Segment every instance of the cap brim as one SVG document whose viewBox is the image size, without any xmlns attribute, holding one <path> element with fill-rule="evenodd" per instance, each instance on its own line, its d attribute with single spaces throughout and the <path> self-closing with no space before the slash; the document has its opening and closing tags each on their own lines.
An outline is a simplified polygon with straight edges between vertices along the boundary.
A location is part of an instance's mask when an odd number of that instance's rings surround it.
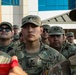
<svg viewBox="0 0 76 75">
<path fill-rule="evenodd" d="M 5 24 L 1 24 L 0 27 L 4 25 L 5 25 L 11 28 L 12 29 L 10 25 L 3 23 Z"/>
<path fill-rule="evenodd" d="M 72 9 L 74 10 L 70 11 L 69 16 L 72 21 L 76 21 L 76 9 Z"/>
<path fill-rule="evenodd" d="M 64 35 L 61 33 L 49 33 L 49 35 Z"/>
<path fill-rule="evenodd" d="M 22 27 L 30 23 L 35 25 L 38 26 L 39 26 L 37 23 L 33 22 L 28 22 L 24 23 L 21 27 Z"/>
</svg>

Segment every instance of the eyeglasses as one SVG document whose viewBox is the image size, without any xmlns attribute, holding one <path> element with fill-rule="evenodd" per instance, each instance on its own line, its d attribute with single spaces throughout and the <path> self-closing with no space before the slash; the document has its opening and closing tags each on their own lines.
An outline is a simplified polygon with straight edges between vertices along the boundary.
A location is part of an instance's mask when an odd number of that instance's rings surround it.
<svg viewBox="0 0 76 75">
<path fill-rule="evenodd" d="M 6 28 L 2 27 L 0 27 L 0 32 L 4 30 L 4 28 L 6 32 L 7 32 L 11 31 L 11 28 L 7 27 Z"/>
<path fill-rule="evenodd" d="M 47 29 L 43 29 L 43 33 L 44 32 L 46 31 L 48 34 L 49 30 Z"/>
</svg>

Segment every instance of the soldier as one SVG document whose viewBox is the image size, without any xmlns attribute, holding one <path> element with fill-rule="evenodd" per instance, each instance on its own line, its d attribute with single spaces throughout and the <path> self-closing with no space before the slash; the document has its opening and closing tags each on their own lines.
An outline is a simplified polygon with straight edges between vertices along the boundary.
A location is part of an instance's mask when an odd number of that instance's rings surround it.
<svg viewBox="0 0 76 75">
<path fill-rule="evenodd" d="M 22 46 L 25 42 L 25 40 L 22 34 L 22 32 L 20 32 L 19 35 L 19 45 L 17 46 Z"/>
<path fill-rule="evenodd" d="M 17 25 L 13 25 L 14 34 L 13 38 L 13 42 L 18 46 L 20 44 L 19 37 L 19 26 Z"/>
<path fill-rule="evenodd" d="M 14 34 L 13 39 L 13 40 L 16 44 L 19 39 L 19 26 L 17 25 L 13 25 Z"/>
<path fill-rule="evenodd" d="M 62 27 L 58 26 L 52 26 L 49 31 L 49 38 L 48 38 L 50 43 L 50 47 L 53 47 L 54 48 L 61 53 L 67 58 L 68 58 L 73 55 L 76 54 L 76 47 L 72 45 L 68 42 L 65 40 L 65 32 Z"/>
<path fill-rule="evenodd" d="M 14 35 L 17 34 L 19 34 L 19 26 L 17 25 L 13 25 Z"/>
<path fill-rule="evenodd" d="M 11 23 L 7 22 L 1 22 L 0 27 L 0 51 L 2 51 L 8 53 L 8 54 L 12 52 L 12 51 L 16 49 L 16 45 L 12 42 L 12 37 L 14 33 L 13 32 L 13 28 Z M 10 54 L 10 55 L 11 55 L 12 54 Z"/>
<path fill-rule="evenodd" d="M 36 15 L 29 15 L 27 16 L 22 19 L 22 27 L 21 25 L 22 29 L 22 34 L 26 41 L 24 45 L 18 48 L 17 47 L 16 54 L 17 58 L 18 56 L 19 62 L 22 67 L 28 74 L 29 75 L 43 75 L 43 74 L 48 72 L 47 69 L 48 71 L 50 67 L 51 68 L 56 64 L 59 62 L 64 61 L 65 59 L 62 54 L 59 53 L 59 52 L 45 44 L 43 44 L 40 40 L 41 35 L 43 31 L 43 28 L 40 26 L 42 25 L 40 17 Z"/>
<path fill-rule="evenodd" d="M 69 42 L 75 46 L 76 46 L 76 44 L 74 42 L 74 37 L 75 39 L 74 34 L 73 32 L 67 32 L 66 34 L 66 38 L 68 41 Z"/>
<path fill-rule="evenodd" d="M 41 41 L 46 44 L 49 45 L 48 37 L 49 35 L 48 34 L 50 27 L 49 25 L 44 25 L 40 26 L 43 27 L 43 32 L 41 36 Z"/>
<path fill-rule="evenodd" d="M 72 21 L 76 21 L 76 9 L 74 9 L 70 11 L 69 16 Z M 76 64 L 71 65 L 71 72 L 72 72 L 72 75 L 76 75 Z M 76 57 L 74 57 L 76 59 Z M 74 63 L 76 63 L 76 61 Z M 73 58 L 72 58 L 73 59 Z M 72 61 L 73 61 L 73 60 Z"/>
<path fill-rule="evenodd" d="M 65 56 L 67 59 L 72 56 L 76 54 L 76 47 L 65 40 L 65 32 L 62 27 L 58 26 L 52 26 L 49 31 L 49 39 L 48 37 L 50 44 L 50 46 L 54 48 Z M 75 71 L 76 73 L 74 65 L 72 66 L 71 67 L 71 74 L 74 75 L 75 75 Z M 65 62 L 61 64 L 67 63 Z M 55 66 L 55 68 L 56 68 L 56 67 Z"/>
</svg>

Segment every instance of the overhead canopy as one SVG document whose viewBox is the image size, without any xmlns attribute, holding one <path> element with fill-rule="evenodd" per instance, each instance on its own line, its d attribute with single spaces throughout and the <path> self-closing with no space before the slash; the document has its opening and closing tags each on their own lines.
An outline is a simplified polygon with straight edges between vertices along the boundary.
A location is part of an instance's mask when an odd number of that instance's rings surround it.
<svg viewBox="0 0 76 75">
<path fill-rule="evenodd" d="M 69 12 L 71 11 L 68 12 L 61 15 L 59 15 L 55 17 L 49 18 L 42 21 L 42 24 L 76 24 L 76 22 L 71 20 L 69 17 Z"/>
</svg>

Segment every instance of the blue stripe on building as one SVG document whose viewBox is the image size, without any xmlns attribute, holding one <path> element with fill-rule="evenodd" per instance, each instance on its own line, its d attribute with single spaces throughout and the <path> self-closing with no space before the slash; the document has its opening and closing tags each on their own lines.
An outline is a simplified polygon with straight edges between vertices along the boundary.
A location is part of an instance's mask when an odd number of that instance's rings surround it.
<svg viewBox="0 0 76 75">
<path fill-rule="evenodd" d="M 0 4 L 5 5 L 19 5 L 20 3 L 20 1 L 18 0 L 2 0 L 2 3 Z"/>
<path fill-rule="evenodd" d="M 76 0 L 38 0 L 38 10 L 41 11 L 56 10 L 67 10 L 72 9 L 76 7 Z"/>
</svg>

